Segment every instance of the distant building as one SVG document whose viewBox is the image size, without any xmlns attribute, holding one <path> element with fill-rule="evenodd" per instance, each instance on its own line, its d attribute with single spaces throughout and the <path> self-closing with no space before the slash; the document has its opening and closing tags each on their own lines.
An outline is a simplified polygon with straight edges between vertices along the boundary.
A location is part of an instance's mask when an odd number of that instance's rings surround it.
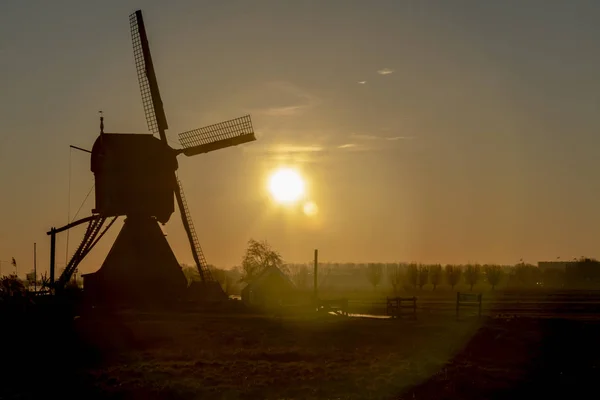
<svg viewBox="0 0 600 400">
<path fill-rule="evenodd" d="M 564 271 L 568 268 L 567 267 L 575 265 L 578 262 L 574 261 L 542 261 L 538 262 L 538 268 L 543 272 L 547 270 L 555 270 Z"/>
<path fill-rule="evenodd" d="M 241 294 L 242 301 L 247 305 L 252 306 L 266 307 L 282 305 L 291 300 L 296 292 L 296 285 L 290 280 L 288 276 L 275 266 L 271 266 L 262 271 L 258 276 L 242 289 Z"/>
</svg>

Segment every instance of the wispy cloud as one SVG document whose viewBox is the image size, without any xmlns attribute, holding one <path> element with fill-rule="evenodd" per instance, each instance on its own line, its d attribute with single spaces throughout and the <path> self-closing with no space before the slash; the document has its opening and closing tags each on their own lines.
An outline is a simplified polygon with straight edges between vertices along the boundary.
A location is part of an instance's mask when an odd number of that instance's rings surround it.
<svg viewBox="0 0 600 400">
<path fill-rule="evenodd" d="M 404 140 L 411 139 L 414 137 L 410 136 L 396 136 L 392 137 L 384 137 L 384 139 L 389 141 Z"/>
<path fill-rule="evenodd" d="M 259 106 L 251 111 L 254 113 L 266 115 L 270 116 L 283 117 L 300 115 L 312 108 L 316 106 L 321 102 L 320 98 L 293 84 L 294 83 L 283 81 L 272 81 L 264 84 L 259 88 L 264 103 L 266 103 L 264 107 Z"/>
<path fill-rule="evenodd" d="M 337 149 L 348 151 L 381 151 L 387 149 L 396 148 L 390 144 L 386 144 L 386 142 L 394 142 L 406 139 L 410 139 L 413 137 L 405 136 L 381 136 L 369 134 L 359 134 L 355 133 L 350 135 L 349 141 L 345 143 L 338 145 Z"/>
<path fill-rule="evenodd" d="M 325 147 L 316 144 L 300 145 L 267 143 L 267 144 L 247 146 L 242 146 L 243 152 L 257 154 L 262 161 L 269 163 L 300 163 L 304 164 L 317 162 Z"/>
<path fill-rule="evenodd" d="M 279 154 L 294 153 L 313 153 L 323 151 L 324 147 L 317 145 L 301 145 L 279 144 L 267 144 L 262 146 L 256 145 L 250 146 L 246 146 L 243 148 L 249 152 L 254 152 L 274 154 L 279 153 Z"/>
<path fill-rule="evenodd" d="M 386 75 L 391 74 L 395 71 L 393 70 L 388 68 L 384 68 L 377 71 L 377 73 L 381 75 Z"/>
<path fill-rule="evenodd" d="M 279 145 L 273 146 L 270 150 L 271 152 L 290 153 L 298 153 L 298 152 L 302 153 L 317 152 L 325 150 L 322 146 L 314 145 L 306 146 L 290 145 Z"/>
<path fill-rule="evenodd" d="M 367 83 L 367 81 L 358 81 L 358 85 L 359 84 L 363 85 Z"/>
<path fill-rule="evenodd" d="M 309 105 L 298 105 L 278 107 L 267 108 L 260 111 L 262 114 L 270 116 L 289 116 L 301 114 L 305 109 L 309 107 Z"/>
<path fill-rule="evenodd" d="M 365 134 L 351 134 L 351 137 L 361 140 L 381 140 L 394 141 L 406 139 L 411 139 L 414 137 L 408 136 L 381 136 Z"/>
<path fill-rule="evenodd" d="M 348 143 L 337 146 L 338 150 L 350 152 L 360 152 L 371 151 L 378 150 L 372 146 L 367 146 L 363 144 L 351 143 Z"/>
</svg>

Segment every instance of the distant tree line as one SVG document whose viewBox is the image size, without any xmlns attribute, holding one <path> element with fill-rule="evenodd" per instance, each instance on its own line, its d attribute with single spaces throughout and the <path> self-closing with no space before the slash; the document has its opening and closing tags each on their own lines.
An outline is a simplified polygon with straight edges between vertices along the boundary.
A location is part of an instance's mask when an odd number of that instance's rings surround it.
<svg viewBox="0 0 600 400">
<path fill-rule="evenodd" d="M 600 289 L 600 260 L 582 257 L 567 266 L 565 270 L 553 269 L 542 270 L 534 265 L 522 262 L 514 265 L 480 264 L 452 265 L 405 263 L 319 263 L 319 287 L 357 288 L 370 286 L 374 291 L 386 287 L 395 292 L 402 290 L 434 290 L 443 285 L 453 290 L 460 286 L 470 290 L 486 288 L 493 291 L 498 288 L 529 289 L 537 288 L 572 289 Z M 303 264 L 287 264 L 285 270 L 290 272 L 290 276 L 299 288 L 312 288 L 312 262 Z"/>
</svg>

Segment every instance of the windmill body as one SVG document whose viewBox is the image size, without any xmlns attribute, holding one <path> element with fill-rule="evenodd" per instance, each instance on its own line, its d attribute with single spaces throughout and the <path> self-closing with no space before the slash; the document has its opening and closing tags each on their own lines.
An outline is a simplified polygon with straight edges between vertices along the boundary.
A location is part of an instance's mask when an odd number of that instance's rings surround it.
<svg viewBox="0 0 600 400">
<path fill-rule="evenodd" d="M 160 140 L 149 134 L 133 134 L 101 133 L 93 145 L 91 155 L 91 168 L 95 178 L 95 207 L 93 212 L 105 218 L 120 216 L 126 216 L 124 225 L 101 268 L 96 273 L 84 275 L 87 298 L 97 303 L 102 302 L 148 306 L 163 305 L 175 302 L 185 293 L 187 283 L 178 262 L 158 224 L 167 222 L 174 211 L 174 193 L 177 187 L 175 172 L 178 165 L 175 151 Z"/>
<path fill-rule="evenodd" d="M 193 156 L 253 141 L 255 137 L 249 115 L 179 134 L 182 149 L 174 149 L 167 144 L 165 131 L 168 127 L 158 87 L 141 12 L 139 10 L 130 15 L 134 54 L 145 114 L 149 129 L 154 134 L 103 133 L 103 124 L 91 152 L 91 168 L 95 178 L 95 221 L 121 216 L 126 217 L 123 227 L 100 269 L 94 273 L 84 275 L 84 292 L 92 301 L 146 305 L 164 305 L 189 296 L 186 279 L 159 225 L 168 222 L 174 211 L 174 197 L 177 202 L 194 260 L 201 278 L 201 284 L 192 286 L 196 291 L 191 298 L 223 298 L 225 294 L 210 272 L 196 233 L 180 182 L 176 176 L 178 155 Z M 87 245 L 74 253 L 86 255 L 91 247 Z M 74 258 L 66 272 L 73 270 L 80 260 Z M 82 244 L 90 242 L 87 238 Z"/>
<path fill-rule="evenodd" d="M 101 214 L 106 217 L 128 215 L 155 217 L 160 223 L 167 223 L 174 211 L 174 195 L 177 185 L 175 173 L 178 166 L 175 152 L 161 140 L 149 134 L 126 134 L 102 133 L 96 140 L 92 148 L 91 161 L 91 170 L 94 174 L 95 182 L 95 208 L 92 212 Z"/>
</svg>

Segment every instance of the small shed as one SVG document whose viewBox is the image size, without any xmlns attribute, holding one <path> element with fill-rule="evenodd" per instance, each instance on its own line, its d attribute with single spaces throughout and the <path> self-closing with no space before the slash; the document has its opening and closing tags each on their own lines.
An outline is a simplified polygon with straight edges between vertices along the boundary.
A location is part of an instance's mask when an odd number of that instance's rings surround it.
<svg viewBox="0 0 600 400">
<path fill-rule="evenodd" d="M 241 294 L 242 301 L 249 306 L 267 307 L 278 306 L 290 303 L 294 299 L 296 292 L 296 285 L 290 280 L 288 276 L 275 266 L 270 266 L 261 272 L 258 276 L 242 289 Z"/>
</svg>

